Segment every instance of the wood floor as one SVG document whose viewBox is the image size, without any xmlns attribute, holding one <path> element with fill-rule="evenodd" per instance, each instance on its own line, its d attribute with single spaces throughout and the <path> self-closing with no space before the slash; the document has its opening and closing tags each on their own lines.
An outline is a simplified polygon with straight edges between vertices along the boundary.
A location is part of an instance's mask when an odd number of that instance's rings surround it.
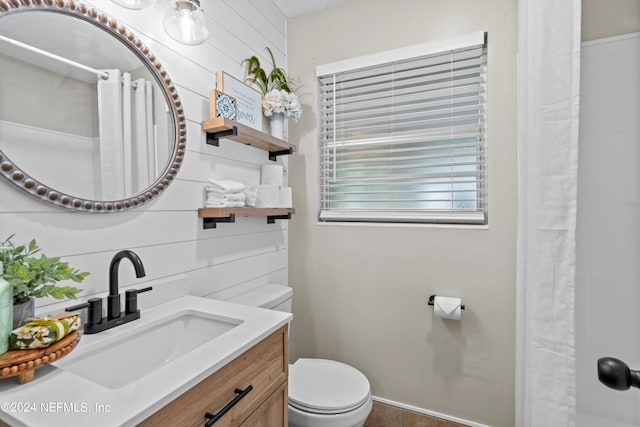
<svg viewBox="0 0 640 427">
<path fill-rule="evenodd" d="M 365 423 L 365 427 L 465 427 L 465 425 L 410 411 L 398 407 L 380 403 L 374 401 L 372 411 Z"/>
</svg>

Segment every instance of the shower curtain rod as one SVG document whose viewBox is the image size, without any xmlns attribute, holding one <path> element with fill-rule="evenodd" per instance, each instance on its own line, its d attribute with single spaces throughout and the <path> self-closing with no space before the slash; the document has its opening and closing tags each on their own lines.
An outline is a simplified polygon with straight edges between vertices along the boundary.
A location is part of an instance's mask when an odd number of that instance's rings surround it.
<svg viewBox="0 0 640 427">
<path fill-rule="evenodd" d="M 72 66 L 92 73 L 106 79 L 110 76 L 107 72 L 101 71 L 84 65 L 38 48 L 32 46 L 7 37 L 0 35 L 0 40 L 6 42 L 10 44 L 41 55 L 45 56 L 58 61 Z"/>
</svg>

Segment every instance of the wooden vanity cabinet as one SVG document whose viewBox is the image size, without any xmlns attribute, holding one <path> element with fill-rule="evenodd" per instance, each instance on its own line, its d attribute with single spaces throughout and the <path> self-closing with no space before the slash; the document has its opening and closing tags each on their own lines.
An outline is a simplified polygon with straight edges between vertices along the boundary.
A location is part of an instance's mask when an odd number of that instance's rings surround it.
<svg viewBox="0 0 640 427">
<path fill-rule="evenodd" d="M 288 394 L 287 381 L 285 381 L 276 391 L 241 424 L 242 427 L 260 427 L 287 426 L 288 420 Z"/>
<path fill-rule="evenodd" d="M 247 427 L 264 427 L 287 426 L 288 401 L 287 397 L 288 363 L 288 329 L 286 325 L 275 332 L 202 381 L 139 424 L 145 427 L 155 427 L 160 425 L 173 426 L 205 426 L 208 420 L 204 414 L 216 414 L 239 395 L 241 391 L 251 386 L 251 390 L 213 424 L 213 427 L 240 426 Z"/>
</svg>

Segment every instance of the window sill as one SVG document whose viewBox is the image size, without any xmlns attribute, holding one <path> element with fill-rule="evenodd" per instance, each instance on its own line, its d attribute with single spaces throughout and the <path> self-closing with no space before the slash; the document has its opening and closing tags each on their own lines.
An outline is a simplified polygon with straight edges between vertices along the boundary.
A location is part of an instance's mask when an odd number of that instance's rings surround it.
<svg viewBox="0 0 640 427">
<path fill-rule="evenodd" d="M 321 226 L 354 227 L 373 227 L 377 228 L 382 227 L 405 228 L 449 229 L 474 230 L 484 231 L 490 229 L 489 225 L 459 224 L 449 224 L 443 223 L 439 224 L 435 223 L 420 223 L 376 222 L 365 222 L 343 221 L 316 221 L 316 225 Z"/>
</svg>

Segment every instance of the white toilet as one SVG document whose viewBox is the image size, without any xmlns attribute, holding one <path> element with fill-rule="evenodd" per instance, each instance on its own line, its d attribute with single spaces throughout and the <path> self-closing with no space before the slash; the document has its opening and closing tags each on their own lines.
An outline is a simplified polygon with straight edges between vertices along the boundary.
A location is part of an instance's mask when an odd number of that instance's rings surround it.
<svg viewBox="0 0 640 427">
<path fill-rule="evenodd" d="M 340 362 L 322 359 L 308 359 L 302 358 L 289 365 L 288 407 L 289 427 L 362 427 L 372 409 L 372 400 L 369 383 L 365 375 L 355 368 Z M 291 312 L 292 291 L 290 287 L 273 284 L 268 284 L 228 298 L 227 301 L 287 312 Z"/>
</svg>

